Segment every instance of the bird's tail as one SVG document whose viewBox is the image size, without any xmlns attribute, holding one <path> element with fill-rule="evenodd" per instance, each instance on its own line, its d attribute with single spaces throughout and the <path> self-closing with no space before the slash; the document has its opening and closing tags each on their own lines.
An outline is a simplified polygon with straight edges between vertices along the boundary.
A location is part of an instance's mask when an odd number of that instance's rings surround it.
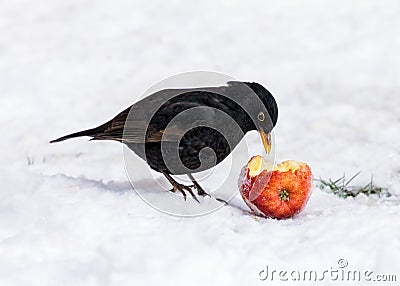
<svg viewBox="0 0 400 286">
<path fill-rule="evenodd" d="M 57 139 L 50 141 L 50 143 L 54 143 L 63 141 L 69 139 L 77 137 L 85 136 L 89 136 L 93 137 L 101 131 L 99 130 L 101 126 L 99 127 L 94 128 L 86 130 L 85 130 L 67 135 L 61 137 Z"/>
</svg>

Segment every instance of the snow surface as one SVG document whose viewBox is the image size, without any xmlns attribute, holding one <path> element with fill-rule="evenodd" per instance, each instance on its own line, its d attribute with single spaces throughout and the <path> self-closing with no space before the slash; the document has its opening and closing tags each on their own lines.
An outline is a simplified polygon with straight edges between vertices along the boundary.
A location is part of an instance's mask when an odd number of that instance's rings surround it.
<svg viewBox="0 0 400 286">
<path fill-rule="evenodd" d="M 261 281 L 258 273 L 267 266 L 280 270 L 324 269 L 337 268 L 339 259 L 347 259 L 348 269 L 368 270 L 383 274 L 396 274 L 399 282 L 400 242 L 399 200 L 400 192 L 400 55 L 400 1 L 394 0 L 215 1 L 185 1 L 15 0 L 2 2 L 0 10 L 0 127 L 3 135 L 0 144 L 0 285 L 314 285 L 351 284 L 337 281 L 303 282 Z M 49 140 L 68 133 L 98 125 L 133 103 L 146 89 L 161 79 L 174 74 L 191 70 L 213 70 L 229 74 L 241 80 L 257 81 L 267 86 L 276 97 L 280 108 L 280 116 L 275 133 L 278 160 L 293 159 L 308 162 L 316 178 L 336 178 L 362 171 L 355 184 L 366 184 L 373 173 L 375 183 L 388 188 L 393 195 L 390 199 L 367 198 L 341 199 L 316 188 L 305 210 L 295 218 L 287 220 L 258 219 L 244 212 L 245 207 L 238 196 L 233 200 L 237 207 L 227 206 L 206 216 L 185 218 L 167 215 L 150 208 L 132 189 L 126 176 L 121 145 L 111 142 L 88 142 L 84 139 L 49 145 Z M 145 177 L 139 184 L 160 202 L 173 194 L 162 192 L 153 177 Z M 249 134 L 248 141 L 255 148 L 260 145 L 257 134 Z M 358 285 L 395 285 L 381 282 L 358 282 Z M 208 186 L 219 181 L 218 175 L 207 177 Z M 189 199 L 185 204 L 188 208 L 196 203 Z M 213 203 L 206 197 L 204 205 Z M 139 175 L 145 165 L 139 165 Z"/>
</svg>

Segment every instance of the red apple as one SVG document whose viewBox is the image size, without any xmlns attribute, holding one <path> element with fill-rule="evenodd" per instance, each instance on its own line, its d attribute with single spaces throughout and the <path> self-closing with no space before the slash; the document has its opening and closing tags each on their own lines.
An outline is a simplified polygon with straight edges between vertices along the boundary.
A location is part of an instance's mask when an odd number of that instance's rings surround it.
<svg viewBox="0 0 400 286">
<path fill-rule="evenodd" d="M 243 167 L 238 183 L 241 195 L 246 203 L 256 214 L 268 217 L 282 219 L 291 217 L 299 213 L 306 205 L 312 191 L 312 175 L 310 167 L 305 163 L 299 162 L 292 160 L 282 162 L 277 165 L 271 170 L 267 170 L 263 168 L 263 158 L 260 156 L 255 156 L 250 159 L 247 165 Z"/>
</svg>

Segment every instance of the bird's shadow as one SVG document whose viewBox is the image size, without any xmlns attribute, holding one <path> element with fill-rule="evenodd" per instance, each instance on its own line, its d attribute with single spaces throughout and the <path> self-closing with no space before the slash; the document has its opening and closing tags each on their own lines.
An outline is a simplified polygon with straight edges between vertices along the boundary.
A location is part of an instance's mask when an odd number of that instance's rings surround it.
<svg viewBox="0 0 400 286">
<path fill-rule="evenodd" d="M 50 179 L 55 181 L 57 185 L 60 185 L 60 179 L 66 187 L 69 188 L 89 189 L 94 188 L 99 191 L 111 192 L 120 195 L 132 193 L 138 194 L 140 197 L 140 191 L 145 190 L 147 194 L 152 193 L 160 193 L 160 195 L 168 189 L 168 182 L 162 178 L 161 179 L 149 178 L 142 178 L 136 181 L 132 182 L 128 180 L 124 181 L 117 181 L 113 180 L 105 182 L 102 179 L 98 180 L 88 178 L 84 176 L 80 176 L 76 177 L 59 173 L 59 174 L 47 176 Z M 228 201 L 226 205 L 234 208 L 242 212 L 243 214 L 255 216 L 255 214 L 249 211 L 243 201 L 236 197 Z"/>
<path fill-rule="evenodd" d="M 158 192 L 163 191 L 163 188 L 157 180 L 148 178 L 139 179 L 139 180 L 132 182 L 128 180 L 124 181 L 117 181 L 113 180 L 109 181 L 91 179 L 84 176 L 79 176 L 77 177 L 59 173 L 60 174 L 51 175 L 47 177 L 50 179 L 57 180 L 57 181 L 61 180 L 65 182 L 68 187 L 91 188 L 95 188 L 100 190 L 105 191 L 121 194 L 136 192 L 140 189 L 144 189 L 149 192 Z"/>
</svg>

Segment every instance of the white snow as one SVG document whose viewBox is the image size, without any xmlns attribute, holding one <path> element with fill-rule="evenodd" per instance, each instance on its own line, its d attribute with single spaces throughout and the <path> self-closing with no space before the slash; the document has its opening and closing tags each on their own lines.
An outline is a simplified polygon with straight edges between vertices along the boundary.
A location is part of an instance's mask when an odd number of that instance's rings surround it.
<svg viewBox="0 0 400 286">
<path fill-rule="evenodd" d="M 400 2 L 395 0 L 216 1 L 108 1 L 90 0 L 38 1 L 14 0 L 0 5 L 0 150 L 0 285 L 338 285 L 329 279 L 320 282 L 260 281 L 258 274 L 267 266 L 279 270 L 319 270 L 337 268 L 339 259 L 347 259 L 349 270 L 372 271 L 376 274 L 396 274 L 399 282 L 400 244 L 399 198 L 400 194 L 400 55 Z M 59 136 L 103 123 L 131 104 L 154 83 L 170 75 L 190 70 L 213 70 L 229 74 L 241 80 L 257 81 L 268 87 L 278 100 L 280 115 L 275 132 L 277 160 L 294 159 L 309 163 L 316 178 L 336 178 L 362 171 L 355 184 L 367 184 L 372 173 L 375 183 L 388 188 L 394 196 L 388 199 L 367 198 L 341 199 L 316 188 L 305 210 L 295 218 L 287 220 L 257 219 L 241 210 L 246 208 L 238 195 L 233 202 L 238 207 L 226 206 L 206 216 L 187 218 L 166 215 L 148 206 L 131 187 L 125 172 L 121 145 L 113 142 L 90 142 L 80 139 L 49 145 L 48 141 Z M 153 199 L 162 201 L 173 195 L 164 191 L 152 177 L 143 177 L 139 184 Z M 208 187 L 219 183 L 218 168 L 205 182 Z M 257 134 L 249 134 L 250 148 L 257 149 L 260 143 Z M 364 281 L 357 284 L 394 285 L 389 283 Z M 196 206 L 195 201 L 178 201 L 186 207 Z M 207 198 L 202 202 L 206 206 L 214 202 Z M 138 167 L 138 177 L 144 169 L 143 164 Z M 235 182 L 238 175 L 232 175 L 228 181 Z"/>
</svg>

